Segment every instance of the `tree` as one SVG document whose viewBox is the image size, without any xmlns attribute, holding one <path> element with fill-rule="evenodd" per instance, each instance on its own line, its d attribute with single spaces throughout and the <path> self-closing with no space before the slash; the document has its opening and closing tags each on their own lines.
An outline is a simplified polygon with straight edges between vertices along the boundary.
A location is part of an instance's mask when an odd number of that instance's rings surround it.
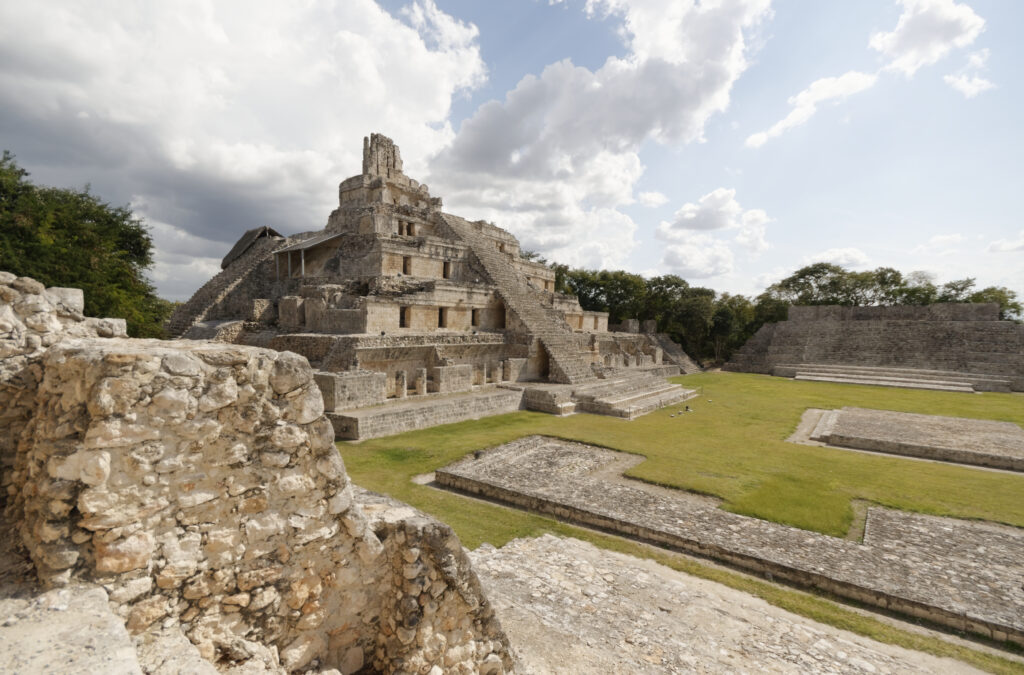
<svg viewBox="0 0 1024 675">
<path fill-rule="evenodd" d="M 0 162 L 0 268 L 18 275 L 32 277 L 46 285 L 82 288 L 85 296 L 85 314 L 126 318 L 129 335 L 140 337 L 162 336 L 162 326 L 171 309 L 171 303 L 159 298 L 144 273 L 152 264 L 152 241 L 144 223 L 126 207 L 112 207 L 90 193 L 88 187 L 80 191 L 37 186 L 28 181 L 28 172 L 18 166 L 9 152 L 5 151 Z"/>
<path fill-rule="evenodd" d="M 799 269 L 788 277 L 770 286 L 768 290 L 792 304 L 843 304 L 846 269 L 831 263 L 820 262 L 809 265 Z"/>
<path fill-rule="evenodd" d="M 952 302 L 956 303 L 969 302 L 969 297 L 972 289 L 975 285 L 975 278 L 966 278 L 964 279 L 951 281 L 944 284 L 939 291 L 938 302 Z"/>
<path fill-rule="evenodd" d="M 993 302 L 998 304 L 1000 308 L 999 319 L 1019 321 L 1024 317 L 1024 306 L 1017 298 L 1016 292 L 1004 287 L 988 287 L 975 292 L 968 296 L 967 301 L 973 303 L 986 303 Z"/>
</svg>

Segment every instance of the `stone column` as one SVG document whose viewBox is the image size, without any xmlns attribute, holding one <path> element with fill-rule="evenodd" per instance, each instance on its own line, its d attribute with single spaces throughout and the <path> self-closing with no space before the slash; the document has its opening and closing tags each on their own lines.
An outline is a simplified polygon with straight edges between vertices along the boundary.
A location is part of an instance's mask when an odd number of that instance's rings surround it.
<svg viewBox="0 0 1024 675">
<path fill-rule="evenodd" d="M 417 374 L 415 382 L 416 395 L 425 395 L 427 392 L 427 368 L 421 368 L 417 370 Z"/>
<path fill-rule="evenodd" d="M 407 372 L 403 370 L 396 373 L 396 397 L 401 399 L 407 397 Z"/>
</svg>

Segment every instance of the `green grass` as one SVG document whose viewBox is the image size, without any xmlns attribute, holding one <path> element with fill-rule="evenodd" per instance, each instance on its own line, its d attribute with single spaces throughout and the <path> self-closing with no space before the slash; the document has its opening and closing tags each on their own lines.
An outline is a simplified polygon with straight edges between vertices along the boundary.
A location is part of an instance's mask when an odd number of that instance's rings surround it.
<svg viewBox="0 0 1024 675">
<path fill-rule="evenodd" d="M 485 541 L 499 547 L 511 539 L 551 532 L 585 539 L 606 547 L 654 558 L 666 564 L 758 595 L 780 607 L 881 640 L 967 661 L 991 671 L 1013 670 L 1018 664 L 897 629 L 818 597 L 799 593 L 616 538 L 598 534 L 532 514 L 466 498 L 412 483 L 412 476 L 438 469 L 474 450 L 501 444 L 529 434 L 551 435 L 644 455 L 648 459 L 631 470 L 629 476 L 655 483 L 717 496 L 727 510 L 843 537 L 853 522 L 852 500 L 863 500 L 909 511 L 994 521 L 1024 528 L 1024 476 L 907 459 L 786 443 L 806 407 L 834 408 L 846 405 L 911 412 L 1002 420 L 1024 425 L 1024 397 L 1019 394 L 964 394 L 807 382 L 737 373 L 707 373 L 674 379 L 689 388 L 701 387 L 702 396 L 686 403 L 696 412 L 670 418 L 682 404 L 630 421 L 584 414 L 561 418 L 526 411 L 357 443 L 338 443 L 352 479 L 366 488 L 386 493 L 432 514 L 452 526 L 467 547 L 475 548 Z"/>
</svg>

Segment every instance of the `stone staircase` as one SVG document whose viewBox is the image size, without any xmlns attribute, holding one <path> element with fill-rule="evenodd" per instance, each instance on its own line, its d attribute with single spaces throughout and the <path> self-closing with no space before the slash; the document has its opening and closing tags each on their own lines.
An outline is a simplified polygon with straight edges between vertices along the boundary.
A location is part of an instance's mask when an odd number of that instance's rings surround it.
<svg viewBox="0 0 1024 675">
<path fill-rule="evenodd" d="M 696 392 L 668 382 L 656 374 L 642 372 L 623 373 L 613 378 L 602 380 L 576 387 L 571 394 L 577 411 L 632 419 L 662 407 L 694 397 Z"/>
<path fill-rule="evenodd" d="M 271 251 L 281 244 L 281 240 L 267 237 L 259 239 L 242 255 L 237 258 L 225 269 L 210 280 L 187 302 L 181 305 L 173 312 L 166 325 L 166 333 L 169 338 L 180 338 L 195 325 L 206 320 L 208 312 L 212 309 L 243 281 L 258 265 L 264 261 Z"/>
<path fill-rule="evenodd" d="M 701 372 L 701 367 L 687 355 L 679 344 L 672 340 L 668 334 L 664 333 L 654 333 L 649 335 L 661 347 L 663 354 L 663 359 L 671 362 L 679 367 L 682 374 L 687 375 Z"/>
<path fill-rule="evenodd" d="M 773 375 L 809 381 L 821 381 L 933 390 L 965 392 L 984 391 L 1010 392 L 1011 380 L 990 375 L 938 370 L 822 364 L 782 364 L 774 367 L 772 371 Z"/>
<path fill-rule="evenodd" d="M 440 214 L 443 221 L 456 235 L 467 243 L 475 256 L 495 285 L 506 306 L 523 325 L 529 334 L 539 339 L 549 358 L 549 379 L 553 382 L 573 384 L 595 380 L 592 370 L 579 355 L 573 334 L 559 313 L 544 305 L 546 298 L 542 292 L 529 286 L 510 263 L 508 255 L 498 250 L 493 241 L 485 236 L 469 221 L 449 214 Z"/>
</svg>

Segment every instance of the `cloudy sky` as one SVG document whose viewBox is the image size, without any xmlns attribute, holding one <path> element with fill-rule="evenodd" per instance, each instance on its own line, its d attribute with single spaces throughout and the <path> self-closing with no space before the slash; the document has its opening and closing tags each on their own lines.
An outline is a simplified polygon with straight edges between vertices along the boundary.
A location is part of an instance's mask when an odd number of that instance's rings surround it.
<svg viewBox="0 0 1024 675">
<path fill-rule="evenodd" d="M 264 223 L 286 233 L 321 229 L 336 201 L 336 184 L 360 169 L 362 137 L 377 130 L 399 143 L 409 175 L 427 182 L 451 213 L 493 221 L 517 234 L 525 247 L 569 265 L 626 269 L 647 275 L 671 273 L 716 290 L 752 294 L 804 264 L 824 260 L 860 269 L 884 266 L 933 272 L 938 282 L 973 275 L 980 285 L 1005 285 L 1024 295 L 1024 220 L 1020 216 L 1024 178 L 1022 2 L 1002 0 L 700 0 L 374 0 L 98 2 L 0 0 L 0 147 L 12 151 L 37 183 L 91 189 L 115 205 L 128 204 L 149 223 L 158 250 L 153 279 L 164 297 L 183 300 L 219 269 L 219 260 L 244 230 Z"/>
</svg>

